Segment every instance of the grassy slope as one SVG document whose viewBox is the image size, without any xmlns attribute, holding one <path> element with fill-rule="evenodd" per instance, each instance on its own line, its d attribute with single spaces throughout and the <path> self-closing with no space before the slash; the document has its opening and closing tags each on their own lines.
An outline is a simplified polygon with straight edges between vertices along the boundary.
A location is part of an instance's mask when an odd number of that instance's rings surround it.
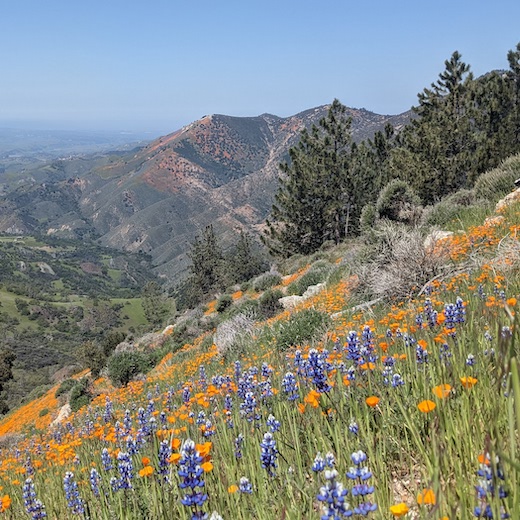
<svg viewBox="0 0 520 520">
<path fill-rule="evenodd" d="M 66 469 L 74 472 L 92 518 L 112 518 L 114 513 L 119 518 L 190 518 L 193 512 L 179 502 L 187 489 L 179 489 L 178 456 L 180 443 L 188 437 L 200 443 L 199 452 L 209 449 L 201 443 L 212 441 L 203 477 L 208 500 L 200 509 L 209 512 L 216 510 L 226 519 L 319 518 L 324 504 L 317 499 L 321 486 L 335 483 L 311 468 L 318 452 L 334 454 L 337 479 L 349 490 L 362 482 L 375 487 L 367 496 L 347 494 L 350 509 L 370 501 L 378 505 L 368 516 L 379 519 L 401 516 L 409 509 L 409 518 L 439 519 L 472 518 L 475 506 L 490 507 L 497 519 L 504 508 L 513 518 L 520 518 L 520 470 L 519 466 L 520 382 L 515 388 L 510 374 L 518 374 L 515 311 L 520 303 L 520 245 L 520 206 L 505 211 L 503 221 L 472 227 L 463 219 L 454 227 L 463 231 L 439 245 L 438 254 L 448 254 L 454 267 L 464 265 L 466 269 L 432 284 L 427 293 L 413 300 L 349 311 L 353 279 L 343 277 L 293 311 L 286 311 L 256 327 L 256 339 L 244 342 L 240 357 L 241 380 L 232 355 L 223 358 L 204 336 L 165 358 L 146 379 L 117 390 L 102 378 L 94 386 L 99 395 L 88 410 L 83 409 L 70 419 L 73 430 L 63 428 L 60 441 L 45 431 L 61 404 L 53 398 L 55 389 L 0 421 L 0 435 L 26 431 L 26 438 L 17 438 L 0 466 L 1 483 L 14 502 L 7 514 L 16 519 L 24 516 L 21 492 L 27 455 L 36 469 L 34 479 L 38 495 L 46 505 L 49 518 L 66 518 L 67 506 L 61 483 Z M 137 435 L 136 408 L 151 406 L 158 426 L 133 458 L 135 476 L 131 490 L 111 492 L 109 479 L 120 475 L 116 469 L 103 471 L 100 451 L 107 446 L 116 467 L 116 453 L 127 450 L 125 435 L 119 436 L 114 426 L 128 408 L 134 421 L 129 433 Z M 333 325 L 321 339 L 281 352 L 277 346 L 278 332 L 303 308 L 313 308 L 333 316 Z M 261 444 L 268 429 L 266 421 L 271 413 L 280 423 L 280 430 L 273 434 L 278 449 L 277 466 L 268 471 L 260 464 Z M 479 499 L 474 487 L 479 484 L 478 470 L 496 476 L 499 467 L 505 479 L 494 484 L 505 488 L 508 497 Z M 368 459 L 357 468 L 368 467 L 373 476 L 366 480 L 348 478 L 354 464 L 351 454 L 362 449 Z M 238 388 L 250 380 L 256 401 L 255 411 L 242 413 Z M 298 363 L 298 349 L 306 360 L 312 346 L 322 352 L 312 376 Z M 451 325 L 445 304 L 454 304 L 459 296 L 464 303 L 464 322 Z M 296 400 L 288 400 L 281 381 L 289 368 L 297 377 Z M 95 498 L 87 481 L 92 466 L 101 474 L 102 499 Z M 160 477 L 159 443 L 174 453 L 164 468 L 172 484 Z M 252 495 L 236 490 L 241 477 L 247 477 L 253 486 Z M 241 458 L 235 458 L 235 438 L 244 435 Z M 228 414 L 224 408 L 225 396 L 230 394 L 233 405 Z M 428 324 L 428 298 L 434 311 Z M 273 373 L 261 375 L 263 363 Z M 107 416 L 106 399 L 114 404 Z M 275 395 L 269 395 L 267 380 L 271 383 Z M 16 459 L 13 447 L 25 455 Z M 419 326 L 416 315 L 423 315 L 423 325 Z M 365 341 L 367 348 L 356 350 Z"/>
</svg>

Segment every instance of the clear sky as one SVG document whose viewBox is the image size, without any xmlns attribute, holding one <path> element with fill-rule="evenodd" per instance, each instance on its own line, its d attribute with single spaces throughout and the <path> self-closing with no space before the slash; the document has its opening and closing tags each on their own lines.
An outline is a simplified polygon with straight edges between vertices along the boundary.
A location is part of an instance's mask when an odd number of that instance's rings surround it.
<svg viewBox="0 0 520 520">
<path fill-rule="evenodd" d="M 252 116 L 267 112 L 285 116 L 338 99 L 346 105 L 385 114 L 401 113 L 417 102 L 417 93 L 435 81 L 454 49 L 459 51 L 476 76 L 496 68 L 507 68 L 506 52 L 520 41 L 520 0 L 355 0 L 212 0 L 0 0 L 0 125 L 32 128 L 148 131 L 157 135 L 171 132 L 207 114 L 218 113 L 239 116 Z"/>
</svg>

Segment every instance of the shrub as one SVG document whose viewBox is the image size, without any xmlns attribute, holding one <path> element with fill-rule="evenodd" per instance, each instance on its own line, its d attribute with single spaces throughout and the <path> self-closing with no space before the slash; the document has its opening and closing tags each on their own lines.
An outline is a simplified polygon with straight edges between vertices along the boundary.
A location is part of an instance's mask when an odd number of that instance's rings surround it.
<svg viewBox="0 0 520 520">
<path fill-rule="evenodd" d="M 72 413 L 77 411 L 84 406 L 88 405 L 91 401 L 92 397 L 88 389 L 88 378 L 83 378 L 76 382 L 71 391 L 69 402 Z"/>
<path fill-rule="evenodd" d="M 283 293 L 279 290 L 268 290 L 259 298 L 258 303 L 258 315 L 260 319 L 267 319 L 274 316 L 283 309 L 282 304 L 278 301 L 283 297 Z"/>
<path fill-rule="evenodd" d="M 292 346 L 299 345 L 303 343 L 311 342 L 322 336 L 330 323 L 330 319 L 328 315 L 314 309 L 306 309 L 292 315 L 290 319 L 280 324 L 278 329 L 275 334 L 277 348 L 281 350 L 285 350 Z"/>
<path fill-rule="evenodd" d="M 313 265 L 310 270 L 292 283 L 287 288 L 287 294 L 302 296 L 309 286 L 315 285 L 326 280 L 331 270 L 331 265 L 324 261 L 320 261 Z"/>
<path fill-rule="evenodd" d="M 476 203 L 474 191 L 463 189 L 446 197 L 436 204 L 425 209 L 422 219 L 424 224 L 428 226 L 433 226 L 444 227 L 458 216 L 462 208 L 468 208 L 472 206 Z"/>
<path fill-rule="evenodd" d="M 108 367 L 109 377 L 114 385 L 115 384 L 125 386 L 139 373 L 146 373 L 151 367 L 150 359 L 143 352 L 120 352 L 112 355 L 108 361 Z"/>
<path fill-rule="evenodd" d="M 213 341 L 220 355 L 227 356 L 231 354 L 237 356 L 243 349 L 244 344 L 251 338 L 254 324 L 254 321 L 251 316 L 242 313 L 235 316 L 219 325 L 213 337 Z"/>
<path fill-rule="evenodd" d="M 412 223 L 414 211 L 420 204 L 420 199 L 413 191 L 411 187 L 404 181 L 398 179 L 394 179 L 387 184 L 380 192 L 376 204 L 376 210 L 379 218 L 393 221 L 406 222 Z"/>
<path fill-rule="evenodd" d="M 474 189 L 476 197 L 495 202 L 514 190 L 514 181 L 520 177 L 520 153 L 507 159 L 499 166 L 479 176 L 475 183 Z"/>
<path fill-rule="evenodd" d="M 361 212 L 360 219 L 360 230 L 363 235 L 368 235 L 372 233 L 377 220 L 378 215 L 377 210 L 375 205 L 370 203 L 364 206 Z"/>
<path fill-rule="evenodd" d="M 40 410 L 38 415 L 40 416 L 38 417 L 42 417 L 49 414 L 49 410 L 48 408 L 44 408 Z"/>
<path fill-rule="evenodd" d="M 72 379 L 67 379 L 62 382 L 58 388 L 55 393 L 55 397 L 57 398 L 62 395 L 68 392 L 75 386 L 76 382 L 76 380 Z"/>
<path fill-rule="evenodd" d="M 222 313 L 223 312 L 231 306 L 233 301 L 231 296 L 226 294 L 219 297 L 215 308 L 218 313 Z"/>
<path fill-rule="evenodd" d="M 281 283 L 282 279 L 279 273 L 272 272 L 268 272 L 263 274 L 256 278 L 253 282 L 253 287 L 255 291 L 259 292 L 264 291 L 272 287 Z"/>
</svg>

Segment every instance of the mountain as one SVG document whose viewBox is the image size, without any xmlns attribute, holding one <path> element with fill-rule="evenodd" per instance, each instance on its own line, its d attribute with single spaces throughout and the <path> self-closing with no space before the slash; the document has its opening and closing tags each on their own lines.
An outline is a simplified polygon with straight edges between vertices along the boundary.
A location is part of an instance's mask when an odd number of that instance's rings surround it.
<svg viewBox="0 0 520 520">
<path fill-rule="evenodd" d="M 286 158 L 289 147 L 295 145 L 302 129 L 318 122 L 327 112 L 329 106 L 321 106 L 284 118 L 266 113 L 256 117 L 207 116 L 133 151 L 57 160 L 30 170 L 23 184 L 4 187 L 4 195 L 0 202 L 0 232 L 17 234 L 36 233 L 73 238 L 97 238 L 100 244 L 130 251 L 147 253 L 152 256 L 156 273 L 173 281 L 185 271 L 188 261 L 186 253 L 195 236 L 210 222 L 219 234 L 224 248 L 232 242 L 240 228 L 256 233 L 268 214 L 276 188 L 280 162 Z M 400 129 L 409 119 L 410 113 L 393 116 L 378 115 L 363 109 L 347 109 L 352 119 L 352 134 L 355 142 L 369 137 L 389 123 Z"/>
</svg>

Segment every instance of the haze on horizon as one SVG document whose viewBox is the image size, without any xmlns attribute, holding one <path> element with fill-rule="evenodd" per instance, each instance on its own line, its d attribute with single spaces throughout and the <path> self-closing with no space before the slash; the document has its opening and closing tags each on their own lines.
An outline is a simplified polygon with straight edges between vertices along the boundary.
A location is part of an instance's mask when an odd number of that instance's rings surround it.
<svg viewBox="0 0 520 520">
<path fill-rule="evenodd" d="M 173 2 L 166 0 L 130 3 L 122 0 L 79 2 L 24 0 L 4 4 L 0 26 L 0 68 L 3 80 L 0 90 L 0 128 L 130 131 L 153 136 L 168 133 L 207 114 L 219 113 L 235 116 L 254 116 L 267 112 L 283 117 L 329 102 L 336 97 L 347 106 L 366 109 L 382 114 L 399 114 L 416 103 L 418 93 L 435 81 L 454 50 L 460 51 L 476 76 L 494 69 L 507 69 L 506 54 L 520 39 L 517 21 L 520 17 L 520 2 L 507 0 L 491 3 L 483 0 L 440 0 L 435 4 L 422 5 L 414 1 L 391 2 L 376 0 L 360 2 L 295 0 L 254 2 Z"/>
</svg>

